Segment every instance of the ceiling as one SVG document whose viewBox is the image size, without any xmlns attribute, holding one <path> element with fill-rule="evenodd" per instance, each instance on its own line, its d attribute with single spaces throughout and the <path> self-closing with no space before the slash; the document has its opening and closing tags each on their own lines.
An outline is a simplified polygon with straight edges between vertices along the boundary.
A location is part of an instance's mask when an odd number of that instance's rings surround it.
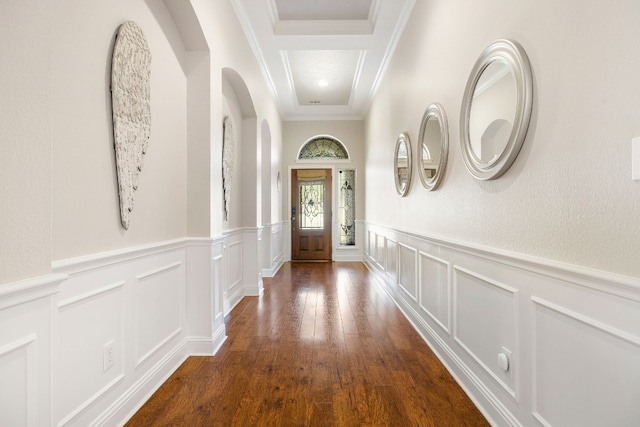
<svg viewBox="0 0 640 427">
<path fill-rule="evenodd" d="M 415 0 L 231 0 L 284 120 L 316 120 L 363 119 L 382 78 L 414 5 Z"/>
</svg>

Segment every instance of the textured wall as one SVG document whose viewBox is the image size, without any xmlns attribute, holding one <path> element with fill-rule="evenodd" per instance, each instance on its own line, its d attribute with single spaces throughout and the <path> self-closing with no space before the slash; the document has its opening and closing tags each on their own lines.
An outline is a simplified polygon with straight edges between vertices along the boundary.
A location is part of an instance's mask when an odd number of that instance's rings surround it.
<svg viewBox="0 0 640 427">
<path fill-rule="evenodd" d="M 613 8 L 604 2 L 501 1 L 473 2 L 454 0 L 417 3 L 387 75 L 367 116 L 366 185 L 368 197 L 365 207 L 368 221 L 421 233 L 633 276 L 640 275 L 637 259 L 640 248 L 640 182 L 631 181 L 631 138 L 640 135 L 640 86 L 637 79 L 640 63 L 634 43 L 640 38 L 634 23 L 640 18 L 640 6 L 632 0 L 620 1 Z M 530 129 L 519 156 L 509 171 L 497 181 L 476 182 L 466 170 L 462 160 L 459 128 L 461 103 L 469 72 L 482 50 L 497 38 L 512 38 L 522 44 L 532 64 L 534 77 L 534 107 Z M 450 129 L 450 154 L 446 173 L 440 188 L 434 192 L 423 191 L 416 174 L 409 195 L 401 200 L 396 196 L 393 184 L 393 148 L 398 133 L 408 131 L 415 150 L 421 116 L 430 102 L 441 102 L 448 114 Z"/>
<path fill-rule="evenodd" d="M 53 260 L 186 236 L 186 78 L 180 62 L 184 56 L 184 48 L 165 8 L 149 9 L 146 4 L 123 1 L 108 3 L 93 1 L 70 1 L 55 9 L 53 21 L 55 39 L 54 48 L 55 60 L 53 74 L 53 201 Z M 130 217 L 130 228 L 125 231 L 120 223 L 109 89 L 111 52 L 117 27 L 126 20 L 134 20 L 143 30 L 153 58 L 151 65 L 151 137 L 135 196 L 135 208 Z M 161 23 L 169 28 L 165 31 Z"/>
<path fill-rule="evenodd" d="M 29 0 L 8 0 L 0 3 L 0 115 L 0 283 L 46 274 L 50 272 L 51 236 L 50 212 L 51 208 L 51 194 L 50 173 L 52 115 L 51 111 L 52 91 L 50 73 L 53 59 L 50 17 L 53 8 L 51 1 Z"/>
</svg>

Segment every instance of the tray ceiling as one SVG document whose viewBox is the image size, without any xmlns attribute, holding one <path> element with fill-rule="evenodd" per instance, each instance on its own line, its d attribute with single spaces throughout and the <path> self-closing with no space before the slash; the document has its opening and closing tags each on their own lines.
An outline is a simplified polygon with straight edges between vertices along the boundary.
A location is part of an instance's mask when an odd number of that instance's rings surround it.
<svg viewBox="0 0 640 427">
<path fill-rule="evenodd" d="M 387 66 L 416 0 L 232 0 L 234 7 L 277 103 L 284 120 L 315 120 L 360 119 L 364 117 Z"/>
</svg>

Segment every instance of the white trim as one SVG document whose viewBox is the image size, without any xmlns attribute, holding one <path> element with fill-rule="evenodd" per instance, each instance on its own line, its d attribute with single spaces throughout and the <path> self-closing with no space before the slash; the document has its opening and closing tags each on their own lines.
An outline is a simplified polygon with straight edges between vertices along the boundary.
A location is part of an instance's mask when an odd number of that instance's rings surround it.
<svg viewBox="0 0 640 427">
<path fill-rule="evenodd" d="M 186 359 L 189 355 L 186 353 L 187 341 L 185 340 L 167 354 L 150 369 L 137 381 L 133 384 L 90 424 L 92 426 L 115 425 L 123 424 L 135 414 L 135 413 L 151 396 L 177 369 Z"/>
<path fill-rule="evenodd" d="M 579 285 L 640 302 L 640 279 L 631 277 L 561 262 L 503 250 L 428 234 L 418 234 L 407 230 L 382 226 L 372 223 L 366 222 L 367 230 L 386 230 L 381 234 L 393 233 L 425 241 L 468 254 L 482 257 L 489 260 L 552 278 L 567 281 Z"/>
<path fill-rule="evenodd" d="M 418 256 L 418 284 L 421 285 L 423 276 L 421 257 L 423 257 L 444 266 L 447 270 L 447 280 L 446 284 L 447 298 L 447 307 L 450 307 L 450 303 L 452 300 L 451 272 L 452 264 L 440 258 L 431 255 L 423 251 L 419 251 Z M 452 310 L 447 309 L 447 314 L 446 325 L 442 323 L 439 319 L 424 306 L 422 300 L 422 287 L 419 285 L 418 300 L 418 306 L 437 324 L 448 334 L 451 334 L 451 330 L 450 326 L 452 321 Z"/>
<path fill-rule="evenodd" d="M 418 251 L 416 248 L 406 245 L 402 243 L 398 243 L 397 260 L 397 268 L 398 276 L 397 283 L 402 290 L 416 303 L 418 303 L 418 282 L 419 278 L 418 273 Z M 415 291 L 415 295 L 411 293 L 407 287 L 403 284 L 401 279 L 403 275 L 403 271 L 402 262 L 403 261 L 402 250 L 403 248 L 413 253 L 413 266 L 414 274 L 413 287 Z"/>
<path fill-rule="evenodd" d="M 37 348 L 37 333 L 32 333 L 0 347 L 0 361 L 4 356 L 17 351 L 23 349 L 26 368 L 24 373 L 25 379 L 26 391 L 25 395 L 26 401 L 26 424 L 29 426 L 35 426 L 38 419 L 38 371 Z"/>
<path fill-rule="evenodd" d="M 79 406 L 63 418 L 58 422 L 58 426 L 60 427 L 64 426 L 69 423 L 75 418 L 82 413 L 102 396 L 117 385 L 124 379 L 125 375 L 121 373 L 111 381 Z"/>
<path fill-rule="evenodd" d="M 519 315 L 518 296 L 518 289 L 508 286 L 497 281 L 462 267 L 454 266 L 453 287 L 453 299 L 451 305 L 453 309 L 453 337 L 456 343 L 495 381 L 508 393 L 517 401 L 519 401 L 516 378 L 514 376 L 514 387 L 512 388 L 494 373 L 471 348 L 469 348 L 463 340 L 458 336 L 458 297 L 458 284 L 456 272 L 459 272 L 469 277 L 474 278 L 481 282 L 502 290 L 512 295 L 513 311 L 513 319 L 504 319 L 505 321 L 512 320 L 514 327 L 514 347 L 518 348 Z M 510 370 L 514 371 L 513 366 Z"/>
<path fill-rule="evenodd" d="M 201 239 L 195 238 L 183 238 L 181 239 L 157 242 L 149 244 L 102 252 L 68 259 L 59 260 L 52 262 L 52 270 L 56 273 L 61 273 L 71 275 L 120 263 L 127 262 L 144 257 L 185 248 L 189 246 L 195 245 L 199 246 L 212 244 L 212 239 L 208 238 Z"/>
<path fill-rule="evenodd" d="M 0 285 L 0 310 L 8 308 L 13 306 L 23 304 L 35 300 L 49 297 L 59 292 L 59 285 L 69 277 L 65 274 L 49 274 L 49 275 L 37 277 L 16 282 Z"/>
<path fill-rule="evenodd" d="M 138 281 L 146 280 L 152 277 L 168 271 L 176 269 L 182 265 L 182 261 L 177 261 L 167 265 L 145 272 L 135 276 Z"/>
<path fill-rule="evenodd" d="M 68 298 L 62 301 L 58 301 L 58 308 L 59 310 L 91 298 L 97 296 L 101 294 L 107 293 L 115 289 L 122 288 L 126 283 L 123 279 L 112 284 L 104 286 L 100 288 L 79 295 L 74 297 Z"/>
</svg>

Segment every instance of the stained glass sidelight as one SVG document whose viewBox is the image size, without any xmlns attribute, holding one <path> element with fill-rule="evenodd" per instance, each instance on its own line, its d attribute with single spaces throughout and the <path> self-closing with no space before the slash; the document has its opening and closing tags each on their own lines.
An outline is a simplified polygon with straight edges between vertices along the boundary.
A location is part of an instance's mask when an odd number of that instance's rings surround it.
<svg viewBox="0 0 640 427">
<path fill-rule="evenodd" d="M 355 170 L 351 169 L 344 169 L 339 171 L 340 175 L 339 180 L 340 189 L 339 194 L 339 241 L 340 245 L 355 245 Z"/>
</svg>

